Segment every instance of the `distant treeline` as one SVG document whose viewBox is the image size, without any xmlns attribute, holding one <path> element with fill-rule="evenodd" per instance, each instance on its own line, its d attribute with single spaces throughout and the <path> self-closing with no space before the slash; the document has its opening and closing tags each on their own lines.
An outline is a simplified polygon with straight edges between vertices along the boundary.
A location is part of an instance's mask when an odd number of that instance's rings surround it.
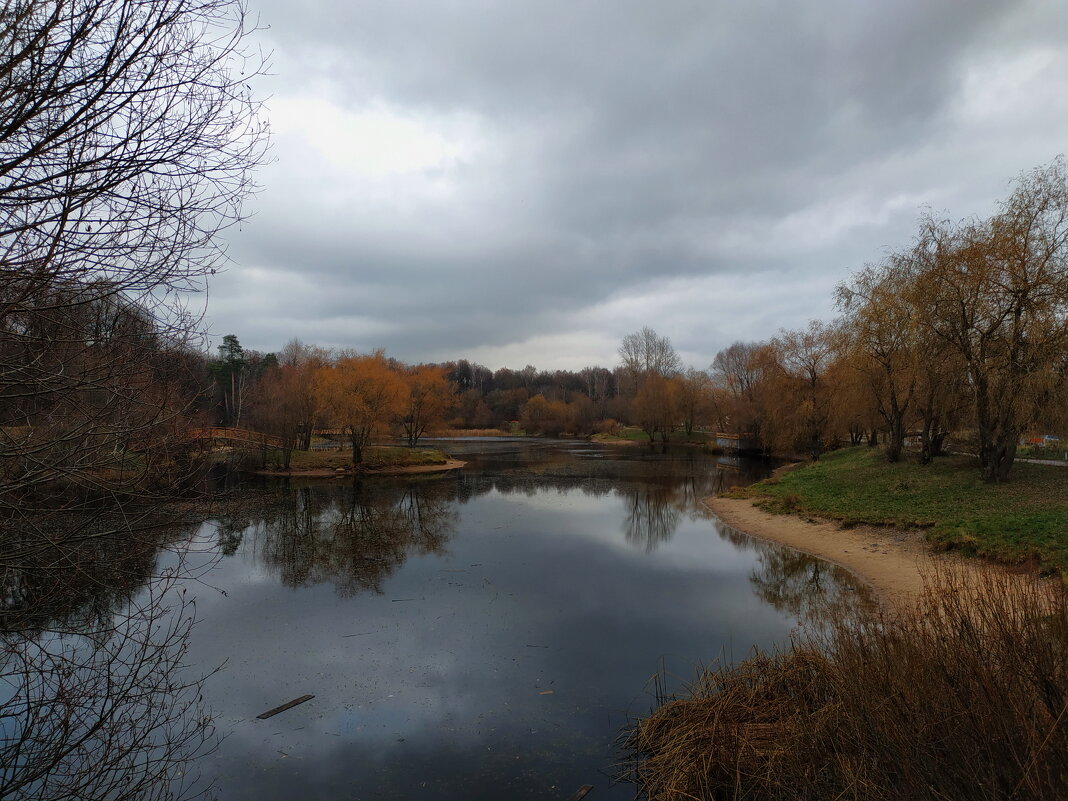
<svg viewBox="0 0 1068 801">
<path fill-rule="evenodd" d="M 616 367 L 591 366 L 580 370 L 492 369 L 464 360 L 438 365 L 409 366 L 378 354 L 331 353 L 293 340 L 278 356 L 243 353 L 232 336 L 206 368 L 213 381 L 212 407 L 220 423 L 238 425 L 246 409 L 257 427 L 297 441 L 313 427 L 338 428 L 352 438 L 354 449 L 391 428 L 414 444 L 423 433 L 445 428 L 521 430 L 531 435 L 614 433 L 623 425 L 639 426 L 651 439 L 707 429 L 748 435 L 769 451 L 803 453 L 814 459 L 842 442 L 884 444 L 889 460 L 900 460 L 908 440 L 915 440 L 921 463 L 940 455 L 950 434 L 977 454 L 987 481 L 1007 480 L 1021 438 L 1028 432 L 1064 430 L 1068 407 L 1063 390 L 1068 372 L 1068 172 L 1063 158 L 1020 177 L 993 217 L 954 222 L 923 215 L 913 243 L 858 271 L 837 289 L 838 319 L 779 334 L 763 342 L 737 342 L 719 352 L 707 370 L 684 367 L 668 339 L 647 328 L 623 338 Z"/>
<path fill-rule="evenodd" d="M 901 459 L 907 445 L 914 445 L 921 463 L 940 455 L 950 435 L 961 449 L 976 453 L 988 481 L 1006 480 L 1021 439 L 1030 434 L 1054 434 L 1068 429 L 1068 167 L 1060 160 L 1021 176 L 993 217 L 952 222 L 925 215 L 912 243 L 857 271 L 837 288 L 838 317 L 756 342 L 737 342 L 720 351 L 706 370 L 684 366 L 668 339 L 647 327 L 622 339 L 616 366 L 589 366 L 581 370 L 491 369 L 466 360 L 432 365 L 408 365 L 379 352 L 330 351 L 294 340 L 276 354 L 245 350 L 233 334 L 210 356 L 192 346 L 192 332 L 182 319 L 166 318 L 151 298 L 135 297 L 120 283 L 82 274 L 38 280 L 29 272 L 8 278 L 0 334 L 0 456 L 7 509 L 27 508 L 47 485 L 53 498 L 57 482 L 88 492 L 161 486 L 184 459 L 183 429 L 202 425 L 247 426 L 282 438 L 286 450 L 309 447 L 317 428 L 349 441 L 356 460 L 372 437 L 400 436 L 413 446 L 425 435 L 451 429 L 495 429 L 539 435 L 618 433 L 623 426 L 639 427 L 651 440 L 715 431 L 746 435 L 768 451 L 813 457 L 842 443 L 883 445 L 890 460 Z"/>
</svg>

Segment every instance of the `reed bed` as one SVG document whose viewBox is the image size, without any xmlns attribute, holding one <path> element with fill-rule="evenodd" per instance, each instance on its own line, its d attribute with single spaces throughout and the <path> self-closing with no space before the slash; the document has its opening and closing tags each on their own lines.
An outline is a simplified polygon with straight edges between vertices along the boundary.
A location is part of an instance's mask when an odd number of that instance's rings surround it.
<svg viewBox="0 0 1068 801">
<path fill-rule="evenodd" d="M 1060 582 L 990 574 L 976 580 L 945 572 L 927 578 L 925 592 L 911 605 L 865 618 L 846 617 L 795 637 L 790 647 L 777 654 L 758 653 L 737 665 L 705 669 L 683 698 L 664 698 L 652 716 L 637 722 L 625 737 L 634 757 L 628 773 L 651 801 L 862 799 L 866 801 L 1056 799 L 1068 798 L 1068 600 Z"/>
</svg>

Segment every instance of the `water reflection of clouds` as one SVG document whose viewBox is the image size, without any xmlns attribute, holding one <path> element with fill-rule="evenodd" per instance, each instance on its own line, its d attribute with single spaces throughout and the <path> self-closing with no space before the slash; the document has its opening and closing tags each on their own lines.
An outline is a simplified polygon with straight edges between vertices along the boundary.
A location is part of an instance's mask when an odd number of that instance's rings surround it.
<svg viewBox="0 0 1068 801">
<path fill-rule="evenodd" d="M 628 717 L 649 710 L 646 682 L 664 660 L 676 683 L 690 680 L 697 663 L 782 642 L 794 621 L 789 611 L 757 599 L 753 577 L 762 565 L 752 547 L 717 535 L 696 502 L 724 480 L 706 460 L 608 456 L 596 460 L 539 447 L 534 456 L 509 444 L 508 465 L 488 462 L 432 482 L 385 482 L 374 485 L 374 497 L 351 499 L 369 487 L 318 486 L 320 497 L 292 496 L 242 533 L 235 554 L 212 577 L 230 595 L 213 597 L 198 645 L 203 662 L 229 655 L 231 668 L 213 679 L 210 695 L 222 704 L 235 731 L 220 753 L 220 770 L 241 773 L 221 789 L 263 799 L 354 792 L 366 798 L 544 798 L 552 785 L 564 797 L 613 761 L 611 742 Z M 417 495 L 445 513 L 427 518 L 446 521 L 429 540 L 404 528 L 397 510 Z M 251 718 L 265 708 L 308 692 L 317 698 L 266 723 Z M 629 791 L 597 784 L 604 798 L 630 797 Z M 370 565 L 372 580 L 352 581 L 354 567 Z M 260 580 L 265 573 L 285 588 Z"/>
<path fill-rule="evenodd" d="M 169 798 L 172 786 L 195 788 L 198 758 L 211 751 L 217 740 L 200 695 L 204 666 L 191 667 L 185 656 L 194 620 L 194 607 L 182 586 L 198 580 L 214 558 L 198 550 L 197 537 L 186 538 L 190 527 L 156 519 L 157 526 L 123 530 L 111 520 L 96 518 L 101 530 L 89 531 L 85 541 L 54 542 L 56 532 L 21 553 L 2 553 L 0 577 L 17 592 L 3 592 L 4 606 L 0 621 L 0 686 L 5 689 L 0 700 L 0 798 Z M 0 536 L 4 546 L 13 541 Z"/>
<path fill-rule="evenodd" d="M 707 524 L 683 520 L 671 548 L 648 554 L 627 544 L 621 535 L 622 497 L 566 494 L 564 506 L 550 504 L 529 515 L 526 495 L 487 493 L 464 508 L 448 551 L 409 555 L 404 570 L 390 575 L 380 587 L 384 595 L 365 594 L 342 599 L 316 584 L 274 602 L 255 587 L 242 587 L 244 610 L 233 609 L 224 628 L 244 631 L 237 641 L 221 632 L 217 635 L 233 649 L 252 651 L 214 691 L 252 713 L 288 697 L 312 691 L 318 699 L 285 715 L 280 736 L 262 734 L 257 721 L 245 721 L 226 748 L 234 754 L 256 754 L 281 736 L 281 750 L 296 747 L 328 775 L 332 769 L 307 742 L 309 730 L 325 744 L 340 734 L 403 770 L 397 760 L 408 759 L 413 749 L 400 747 L 421 742 L 431 763 L 434 737 L 443 737 L 467 765 L 476 764 L 489 743 L 512 740 L 521 759 L 544 746 L 544 738 L 565 731 L 587 731 L 603 744 L 604 722 L 592 727 L 582 719 L 598 707 L 598 720 L 624 723 L 627 697 L 644 712 L 643 685 L 661 656 L 695 661 L 719 656 L 719 645 L 694 655 L 696 631 L 709 643 L 731 641 L 730 629 L 744 616 L 747 639 L 769 642 L 782 635 L 782 619 L 770 609 L 754 613 L 743 569 L 721 576 L 723 559 L 735 550 L 708 535 Z M 687 661 L 674 667 L 688 678 L 694 665 Z M 276 646 L 263 655 L 263 643 L 273 632 Z M 250 542 L 248 553 L 266 553 Z M 376 632 L 346 639 L 343 634 Z"/>
</svg>

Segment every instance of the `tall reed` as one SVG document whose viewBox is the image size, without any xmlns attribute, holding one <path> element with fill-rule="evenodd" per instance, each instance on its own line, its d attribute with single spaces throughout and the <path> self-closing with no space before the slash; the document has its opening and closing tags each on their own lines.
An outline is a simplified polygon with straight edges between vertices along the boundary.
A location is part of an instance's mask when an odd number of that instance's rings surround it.
<svg viewBox="0 0 1068 801">
<path fill-rule="evenodd" d="M 705 670 L 683 698 L 665 700 L 651 716 L 636 723 L 626 738 L 634 757 L 630 775 L 653 801 L 860 799 L 867 801 L 1068 799 L 1068 599 L 1061 583 L 999 574 L 969 579 L 944 571 L 928 578 L 925 592 L 911 605 L 865 618 L 845 615 L 812 633 L 798 635 L 784 652 L 756 655 L 740 664 Z"/>
</svg>

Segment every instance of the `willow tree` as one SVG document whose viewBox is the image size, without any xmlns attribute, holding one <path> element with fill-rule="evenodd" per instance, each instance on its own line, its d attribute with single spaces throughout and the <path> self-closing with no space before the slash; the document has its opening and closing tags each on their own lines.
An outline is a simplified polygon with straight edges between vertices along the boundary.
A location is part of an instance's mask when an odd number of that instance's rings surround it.
<svg viewBox="0 0 1068 801">
<path fill-rule="evenodd" d="M 810 321 L 808 328 L 781 332 L 771 343 L 778 360 L 780 387 L 777 393 L 780 405 L 776 423 L 784 432 L 789 432 L 796 444 L 807 450 L 813 461 L 818 460 L 822 454 L 832 416 L 834 389 L 829 382 L 829 371 L 835 359 L 838 337 L 835 329 L 818 321 Z"/>
<path fill-rule="evenodd" d="M 991 219 L 955 225 L 927 219 L 920 244 L 927 261 L 917 289 L 929 302 L 928 326 L 957 352 L 967 371 L 983 475 L 988 482 L 1007 481 L 1021 435 L 1055 402 L 1065 380 L 1068 345 L 1068 167 L 1062 157 L 1019 178 L 1012 193 Z"/>
<path fill-rule="evenodd" d="M 849 345 L 854 357 L 851 361 L 864 378 L 878 411 L 887 427 L 886 452 L 889 462 L 899 462 L 903 451 L 907 425 L 915 403 L 917 391 L 917 373 L 915 369 L 914 333 L 917 328 L 916 311 L 910 302 L 911 294 L 908 290 L 913 277 L 908 268 L 907 261 L 899 255 L 890 257 L 882 264 L 869 266 L 854 275 L 850 282 L 839 286 L 837 292 L 839 307 L 844 311 Z"/>
</svg>

